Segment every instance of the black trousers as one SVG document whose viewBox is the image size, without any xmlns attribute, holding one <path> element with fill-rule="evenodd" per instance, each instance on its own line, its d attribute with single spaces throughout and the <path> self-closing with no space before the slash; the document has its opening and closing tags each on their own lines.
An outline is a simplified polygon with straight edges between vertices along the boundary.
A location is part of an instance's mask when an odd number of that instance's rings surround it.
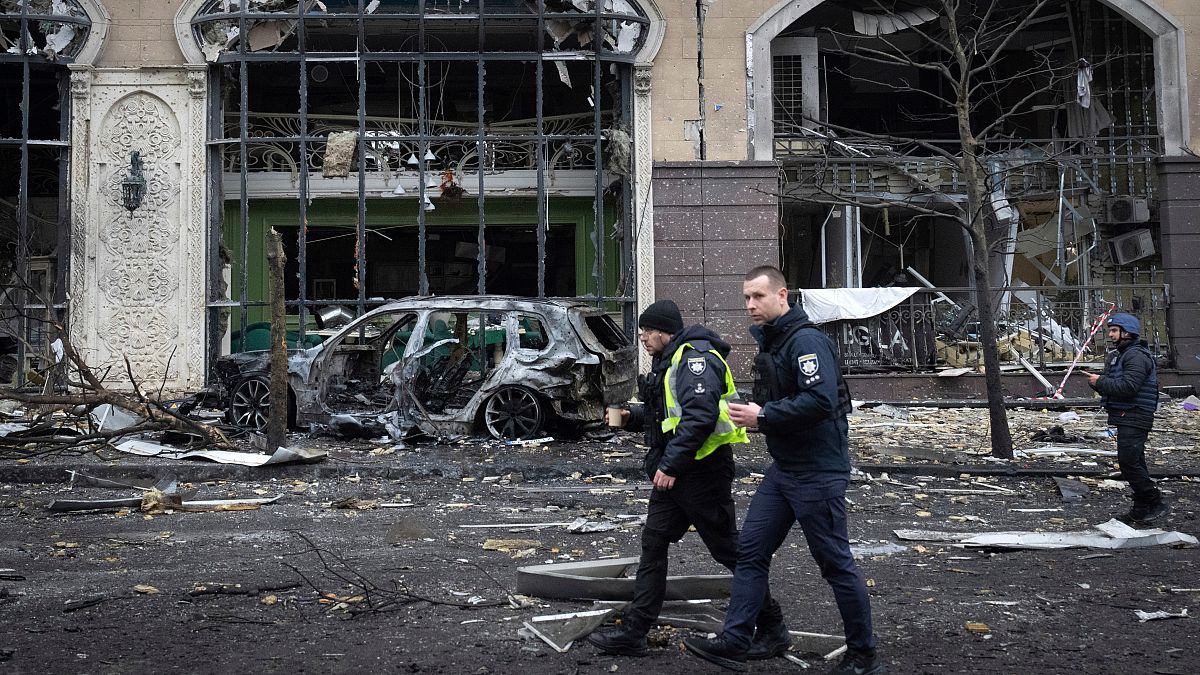
<svg viewBox="0 0 1200 675">
<path fill-rule="evenodd" d="M 671 490 L 654 490 L 650 496 L 647 520 L 642 532 L 642 550 L 636 577 L 633 603 L 624 615 L 624 625 L 639 632 L 646 632 L 658 617 L 665 599 L 669 545 L 679 541 L 693 525 L 714 559 L 731 571 L 735 569 L 737 558 L 737 533 L 734 502 L 732 494 L 733 467 L 731 463 L 705 473 L 680 475 Z M 771 628 L 782 624 L 782 609 L 769 594 L 758 617 L 758 626 Z"/>
<path fill-rule="evenodd" d="M 1122 478 L 1128 482 L 1133 494 L 1134 505 L 1149 506 L 1157 504 L 1161 498 L 1161 494 L 1150 477 L 1145 457 L 1145 444 L 1150 430 L 1123 425 L 1117 425 L 1117 443 L 1118 459 Z"/>
</svg>

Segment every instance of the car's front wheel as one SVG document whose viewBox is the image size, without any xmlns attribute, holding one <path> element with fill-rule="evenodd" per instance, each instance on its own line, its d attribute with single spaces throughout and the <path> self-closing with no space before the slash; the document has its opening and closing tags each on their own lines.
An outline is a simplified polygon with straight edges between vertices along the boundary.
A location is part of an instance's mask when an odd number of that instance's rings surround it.
<svg viewBox="0 0 1200 675">
<path fill-rule="evenodd" d="M 234 387 L 230 396 L 227 410 L 230 423 L 240 427 L 257 431 L 261 431 L 266 428 L 270 413 L 270 388 L 267 380 L 260 377 L 252 377 L 243 380 Z"/>
<path fill-rule="evenodd" d="M 485 406 L 484 415 L 485 425 L 493 437 L 500 439 L 524 439 L 534 437 L 543 430 L 546 414 L 542 403 L 532 391 L 523 387 L 507 386 L 499 389 L 489 398 Z"/>
</svg>

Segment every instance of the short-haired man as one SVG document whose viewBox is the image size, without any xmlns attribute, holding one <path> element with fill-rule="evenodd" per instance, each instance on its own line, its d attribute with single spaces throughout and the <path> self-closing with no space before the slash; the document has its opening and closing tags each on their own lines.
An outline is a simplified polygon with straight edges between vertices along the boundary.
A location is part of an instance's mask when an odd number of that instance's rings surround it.
<svg viewBox="0 0 1200 675">
<path fill-rule="evenodd" d="M 1107 334 L 1111 347 L 1107 354 L 1102 375 L 1088 373 L 1089 385 L 1102 395 L 1102 402 L 1108 414 L 1107 423 L 1117 429 L 1118 460 L 1122 478 L 1127 481 L 1133 493 L 1133 507 L 1120 519 L 1133 524 L 1147 524 L 1169 513 L 1169 505 L 1150 477 L 1145 457 L 1145 443 L 1153 424 L 1154 413 L 1158 404 L 1158 392 L 1156 364 L 1145 340 L 1138 338 L 1141 331 L 1139 319 L 1128 313 L 1116 313 L 1109 318 Z"/>
<path fill-rule="evenodd" d="M 660 300 L 648 306 L 639 317 L 639 338 L 645 350 L 653 357 L 650 372 L 638 379 L 641 404 L 632 404 L 623 414 L 631 430 L 645 428 L 648 449 L 643 465 L 655 488 L 650 497 L 647 520 L 641 534 L 642 552 L 636 576 L 633 602 L 624 613 L 620 628 L 591 634 L 587 640 L 604 653 L 637 656 L 646 652 L 646 634 L 659 615 L 665 597 L 669 550 L 693 525 L 715 560 L 732 570 L 736 561 L 737 528 L 731 488 L 734 475 L 733 443 L 746 443 L 746 430 L 733 424 L 728 415 L 728 402 L 737 395 L 725 358 L 731 347 L 714 332 L 702 325 L 684 326 L 678 307 L 671 300 Z M 766 603 L 761 620 L 766 626 L 782 625 L 782 612 L 773 600 Z"/>
<path fill-rule="evenodd" d="M 761 266 L 746 274 L 742 291 L 760 350 L 755 362 L 755 402 L 730 406 L 730 416 L 740 425 L 755 427 L 764 434 L 768 450 L 774 460 L 757 490 L 742 525 L 732 593 L 722 633 L 714 639 L 685 638 L 684 646 L 696 655 L 731 670 L 743 671 L 755 620 L 767 588 L 771 560 L 795 523 L 799 523 L 816 564 L 832 589 L 844 626 L 848 652 L 833 672 L 860 675 L 880 675 L 886 671 L 876 652 L 869 595 L 849 547 L 845 496 L 850 470 L 847 415 L 851 408 L 848 390 L 842 377 L 832 341 L 810 321 L 800 305 L 790 306 L 785 278 L 777 267 Z"/>
</svg>

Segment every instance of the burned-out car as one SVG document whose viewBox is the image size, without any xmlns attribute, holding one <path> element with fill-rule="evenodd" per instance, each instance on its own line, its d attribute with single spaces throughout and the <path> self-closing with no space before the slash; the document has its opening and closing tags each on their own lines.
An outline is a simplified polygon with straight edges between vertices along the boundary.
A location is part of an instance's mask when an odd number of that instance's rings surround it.
<svg viewBox="0 0 1200 675">
<path fill-rule="evenodd" d="M 345 325 L 314 348 L 289 352 L 289 422 L 298 427 L 363 425 L 368 429 L 384 429 L 394 437 L 416 428 L 435 435 L 475 434 L 487 430 L 494 438 L 527 438 L 542 434 L 549 425 L 564 422 L 579 429 L 601 420 L 605 405 L 626 401 L 633 391 L 636 374 L 636 347 L 602 309 L 570 300 L 534 299 L 501 296 L 411 297 L 376 308 Z M 214 365 L 214 379 L 232 424 L 262 430 L 269 411 L 269 351 L 255 351 L 222 356 Z"/>
</svg>

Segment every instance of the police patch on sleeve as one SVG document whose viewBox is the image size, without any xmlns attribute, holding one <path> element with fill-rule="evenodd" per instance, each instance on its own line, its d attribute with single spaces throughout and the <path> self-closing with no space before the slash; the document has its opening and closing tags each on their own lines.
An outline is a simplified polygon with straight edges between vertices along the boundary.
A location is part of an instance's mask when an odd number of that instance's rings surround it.
<svg viewBox="0 0 1200 675">
<path fill-rule="evenodd" d="M 819 369 L 819 363 L 817 355 L 815 354 L 808 354 L 798 357 L 798 365 L 801 372 L 805 377 L 811 377 L 817 373 Z"/>
<path fill-rule="evenodd" d="M 706 361 L 703 357 L 696 358 L 687 358 L 687 368 L 692 374 L 698 376 L 704 373 L 706 369 Z"/>
</svg>

